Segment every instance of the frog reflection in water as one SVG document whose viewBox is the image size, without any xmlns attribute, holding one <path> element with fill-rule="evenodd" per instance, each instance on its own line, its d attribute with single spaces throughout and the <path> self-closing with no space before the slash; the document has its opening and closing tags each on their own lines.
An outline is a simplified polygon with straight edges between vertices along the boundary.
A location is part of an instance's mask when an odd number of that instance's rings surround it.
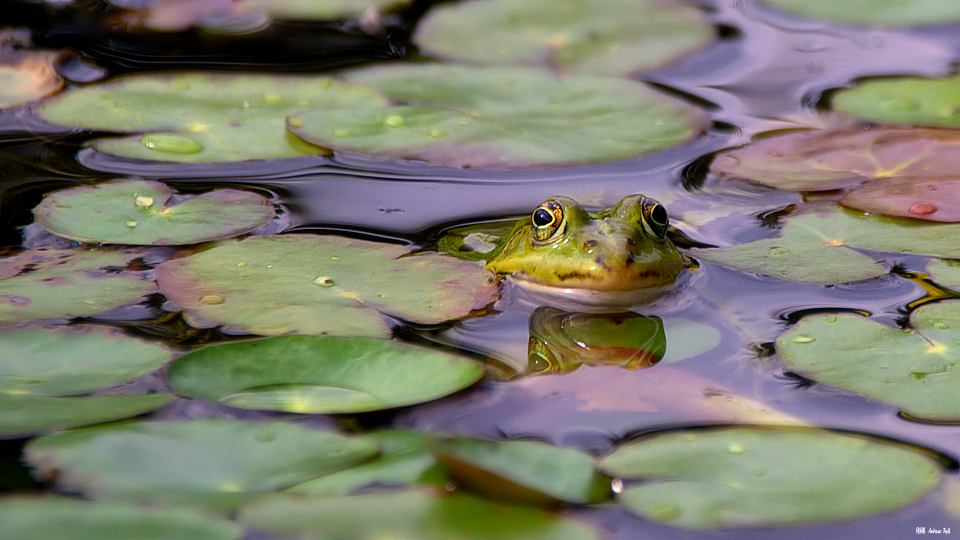
<svg viewBox="0 0 960 540">
<path fill-rule="evenodd" d="M 574 200 L 564 197 L 552 197 L 537 207 L 529 218 L 518 222 L 503 243 L 488 256 L 486 268 L 498 274 L 508 275 L 513 282 L 532 292 L 560 295 L 580 303 L 591 305 L 626 305 L 649 300 L 671 288 L 684 270 L 692 266 L 692 261 L 680 253 L 666 235 L 669 223 L 666 208 L 655 200 L 638 194 L 626 197 L 611 209 L 588 213 Z"/>
</svg>

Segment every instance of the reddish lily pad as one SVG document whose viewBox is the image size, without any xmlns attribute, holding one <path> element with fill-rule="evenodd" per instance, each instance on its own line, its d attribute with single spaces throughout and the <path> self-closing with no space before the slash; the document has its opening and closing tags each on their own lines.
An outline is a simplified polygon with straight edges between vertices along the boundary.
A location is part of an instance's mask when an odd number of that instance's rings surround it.
<svg viewBox="0 0 960 540">
<path fill-rule="evenodd" d="M 937 129 L 908 129 L 892 127 L 876 127 L 868 129 L 852 127 L 840 129 L 800 131 L 763 139 L 741 148 L 718 155 L 711 166 L 711 171 L 721 177 L 739 178 L 784 190 L 801 191 L 829 190 L 856 185 L 865 180 L 906 177 L 929 178 L 960 176 L 960 131 Z"/>
<path fill-rule="evenodd" d="M 265 225 L 274 217 L 274 211 L 267 199 L 253 192 L 230 189 L 217 189 L 170 204 L 173 193 L 168 186 L 160 182 L 137 180 L 119 180 L 91 186 L 84 186 L 49 193 L 33 211 L 37 224 L 56 235 L 79 241 L 118 244 L 192 244 L 239 235 Z"/>
<path fill-rule="evenodd" d="M 437 254 L 410 255 L 411 248 L 331 236 L 287 235 L 222 242 L 210 249 L 163 263 L 156 270 L 161 291 L 176 306 L 183 310 L 188 321 L 198 327 L 226 326 L 229 331 L 271 335 L 294 333 L 320 335 L 389 337 L 392 324 L 383 315 L 418 323 L 431 324 L 464 317 L 494 301 L 498 290 L 492 273 L 469 262 Z"/>
<path fill-rule="evenodd" d="M 891 27 L 905 27 L 944 24 L 960 21 L 960 6 L 952 0 L 845 0 L 837 2 L 812 2 L 808 0 L 762 0 L 762 2 L 796 15 L 853 25 Z"/>
<path fill-rule="evenodd" d="M 188 73 L 171 75 L 134 75 L 120 78 L 110 83 L 88 86 L 68 91 L 39 105 L 35 111 L 41 118 L 52 123 L 88 129 L 143 134 L 121 139 L 103 139 L 93 143 L 96 149 L 119 156 L 146 160 L 203 163 L 282 158 L 321 154 L 325 151 L 289 135 L 284 126 L 284 118 L 292 112 L 305 108 L 371 107 L 385 105 L 384 97 L 369 88 L 343 83 L 327 77 L 304 77 L 207 73 Z"/>
<path fill-rule="evenodd" d="M 108 268 L 121 269 L 141 255 L 133 251 L 40 250 L 26 251 L 0 260 L 0 322 L 27 321 L 48 318 L 69 318 L 92 315 L 110 309 L 138 302 L 144 296 L 156 292 L 156 285 L 131 272 L 106 272 Z"/>
<path fill-rule="evenodd" d="M 850 191 L 839 202 L 846 206 L 869 212 L 943 222 L 960 222 L 960 180 L 953 178 L 885 178 L 870 182 Z"/>
<path fill-rule="evenodd" d="M 680 144 L 704 130 L 708 124 L 702 110 L 658 93 L 634 81 L 575 74 L 560 78 L 548 71 L 503 67 L 476 67 L 452 65 L 391 65 L 346 73 L 348 80 L 380 89 L 398 105 L 387 107 L 302 111 L 287 118 L 289 130 L 310 142 L 330 149 L 364 153 L 375 156 L 424 160 L 431 164 L 458 167 L 516 168 L 540 165 L 555 166 L 612 161 L 631 158 Z"/>
<path fill-rule="evenodd" d="M 714 38 L 713 29 L 700 10 L 689 6 L 655 0 L 586 0 L 546 3 L 535 0 L 476 0 L 434 6 L 418 25 L 414 40 L 422 52 L 450 59 L 485 65 L 542 65 L 565 72 L 584 72 L 608 75 L 625 75 L 662 66 L 704 46 Z"/>
<path fill-rule="evenodd" d="M 53 64 L 60 57 L 60 53 L 46 52 L 18 52 L 14 53 L 0 53 L 0 109 L 28 103 L 54 93 L 60 89 L 64 83 L 63 79 L 57 74 Z"/>
<path fill-rule="evenodd" d="M 960 74 L 947 78 L 933 79 L 910 77 L 885 78 L 865 82 L 853 88 L 841 90 L 834 95 L 832 103 L 836 109 L 870 122 L 956 128 L 960 128 Z M 951 2 L 951 6 L 960 9 L 960 5 Z"/>
</svg>

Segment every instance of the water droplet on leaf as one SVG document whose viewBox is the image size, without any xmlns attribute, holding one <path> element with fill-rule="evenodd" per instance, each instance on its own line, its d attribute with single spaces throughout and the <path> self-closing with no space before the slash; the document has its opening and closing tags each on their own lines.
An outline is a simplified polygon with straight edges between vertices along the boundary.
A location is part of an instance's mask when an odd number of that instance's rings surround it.
<svg viewBox="0 0 960 540">
<path fill-rule="evenodd" d="M 394 127 L 399 127 L 403 126 L 405 122 L 403 117 L 399 115 L 390 115 L 385 118 L 384 123 L 389 126 Z"/>
<path fill-rule="evenodd" d="M 926 201 L 921 201 L 912 205 L 908 210 L 911 214 L 920 215 L 927 215 L 935 212 L 939 209 L 931 203 Z"/>
<path fill-rule="evenodd" d="M 147 208 L 153 205 L 154 199 L 150 196 L 137 193 L 134 198 L 135 205 L 142 208 Z"/>
<path fill-rule="evenodd" d="M 335 285 L 334 280 L 328 277 L 324 276 L 319 276 L 313 280 L 312 283 L 319 286 L 326 287 L 332 287 Z"/>
<path fill-rule="evenodd" d="M 736 443 L 731 443 L 727 449 L 728 453 L 732 454 L 737 455 L 743 454 L 745 452 L 745 448 L 741 445 Z"/>
<path fill-rule="evenodd" d="M 795 343 L 802 344 L 813 343 L 816 339 L 810 336 L 805 336 L 801 335 L 801 336 L 794 337 L 791 341 Z"/>
<path fill-rule="evenodd" d="M 125 225 L 130 228 L 134 228 L 139 224 L 135 221 L 133 220 L 129 220 L 125 222 Z"/>
<path fill-rule="evenodd" d="M 194 154 L 202 152 L 205 148 L 197 142 L 188 138 L 176 135 L 160 133 L 145 134 L 141 138 L 141 143 L 147 148 L 157 151 L 178 154 Z"/>
<path fill-rule="evenodd" d="M 289 126 L 297 128 L 303 126 L 303 122 L 301 118 L 290 117 L 292 118 L 288 118 L 287 122 Z"/>
<path fill-rule="evenodd" d="M 218 305 L 224 303 L 224 299 L 222 296 L 210 294 L 201 296 L 198 300 L 200 303 L 208 305 Z"/>
</svg>

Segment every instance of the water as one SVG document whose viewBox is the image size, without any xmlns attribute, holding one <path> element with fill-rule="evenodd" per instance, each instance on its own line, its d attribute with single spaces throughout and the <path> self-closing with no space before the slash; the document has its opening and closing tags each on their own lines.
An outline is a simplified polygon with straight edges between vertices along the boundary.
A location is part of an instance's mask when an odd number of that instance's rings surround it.
<svg viewBox="0 0 960 540">
<path fill-rule="evenodd" d="M 790 128 L 822 104 L 831 91 L 864 76 L 897 74 L 944 75 L 960 53 L 957 27 L 895 31 L 847 28 L 791 18 L 743 0 L 701 0 L 722 36 L 716 44 L 676 64 L 641 77 L 662 89 L 708 107 L 714 128 L 693 142 L 649 156 L 603 165 L 511 172 L 454 169 L 345 154 L 226 165 L 146 164 L 107 156 L 81 146 L 90 133 L 59 133 L 30 116 L 29 107 L 0 111 L 0 240 L 3 250 L 58 242 L 32 226 L 31 208 L 50 190 L 125 176 L 159 179 L 182 191 L 237 185 L 272 195 L 285 213 L 267 232 L 298 231 L 340 234 L 428 246 L 451 226 L 525 215 L 549 195 L 565 195 L 592 209 L 611 206 L 625 195 L 641 192 L 664 202 L 677 226 L 695 242 L 724 246 L 775 236 L 776 211 L 802 201 L 802 195 L 713 178 L 705 172 L 714 152 L 747 142 L 755 133 Z M 717 345 L 691 359 L 630 373 L 614 367 L 584 368 L 564 377 L 534 377 L 511 382 L 490 381 L 440 402 L 367 418 L 365 422 L 483 437 L 533 437 L 602 454 L 623 438 L 658 429 L 731 422 L 734 417 L 720 408 L 708 413 L 683 391 L 702 397 L 702 389 L 737 394 L 817 426 L 887 437 L 942 452 L 948 459 L 960 460 L 960 433 L 955 426 L 911 421 L 894 408 L 791 376 L 771 352 L 773 339 L 806 313 L 854 311 L 866 313 L 878 321 L 895 326 L 928 291 L 921 277 L 926 258 L 899 254 L 874 254 L 881 263 L 898 271 L 874 280 L 830 287 L 796 284 L 703 263 L 694 279 L 664 299 L 635 309 L 639 313 L 706 325 L 721 332 Z M 372 62 L 402 59 L 414 53 L 406 33 L 393 27 L 384 35 L 369 36 L 352 26 L 284 24 L 256 34 L 174 37 L 154 33 L 135 38 L 111 28 L 113 14 L 88 12 L 88 1 L 59 14 L 36 2 L 7 2 L 5 23 L 32 29 L 36 46 L 80 51 L 60 69 L 74 83 L 90 82 L 104 75 L 189 68 L 313 73 Z M 517 293 L 496 305 L 496 313 L 449 328 L 422 329 L 404 335 L 411 340 L 449 345 L 492 357 L 508 375 L 525 353 L 528 316 L 536 306 Z M 916 504 L 888 514 L 839 524 L 776 530 L 779 538 L 898 538 L 915 534 L 916 527 L 960 527 L 960 519 L 944 513 L 935 494 Z M 651 523 L 613 507 L 572 511 L 579 517 L 598 525 L 607 538 L 767 538 L 772 531 L 697 533 Z M 191 343 L 231 338 L 207 331 L 186 336 L 173 327 L 149 327 L 141 322 L 162 313 L 158 302 L 103 314 L 98 320 L 157 337 Z M 264 415 L 181 401 L 156 413 L 156 418 L 181 418 L 207 415 L 256 418 Z M 24 474 L 14 463 L 22 440 L 0 443 L 0 463 L 13 479 Z M 430 4 L 424 1 L 395 23 L 409 25 Z M 190 152 L 173 140 L 153 141 Z M 26 480 L 0 488 L 23 489 Z"/>
</svg>

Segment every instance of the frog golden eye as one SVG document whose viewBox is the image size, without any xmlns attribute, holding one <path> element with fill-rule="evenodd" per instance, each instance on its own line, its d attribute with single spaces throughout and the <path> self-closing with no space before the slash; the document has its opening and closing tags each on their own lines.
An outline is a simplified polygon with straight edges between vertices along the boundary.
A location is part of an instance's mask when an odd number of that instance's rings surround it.
<svg viewBox="0 0 960 540">
<path fill-rule="evenodd" d="M 669 224 L 669 220 L 667 212 L 664 206 L 658 202 L 652 199 L 644 198 L 641 203 L 641 218 L 642 224 L 646 232 L 652 236 L 660 238 L 665 237 Z"/>
<path fill-rule="evenodd" d="M 532 235 L 535 242 L 542 243 L 551 242 L 563 234 L 563 230 L 565 223 L 563 206 L 560 202 L 551 199 L 541 204 L 533 213 L 531 217 L 532 231 Z"/>
</svg>

